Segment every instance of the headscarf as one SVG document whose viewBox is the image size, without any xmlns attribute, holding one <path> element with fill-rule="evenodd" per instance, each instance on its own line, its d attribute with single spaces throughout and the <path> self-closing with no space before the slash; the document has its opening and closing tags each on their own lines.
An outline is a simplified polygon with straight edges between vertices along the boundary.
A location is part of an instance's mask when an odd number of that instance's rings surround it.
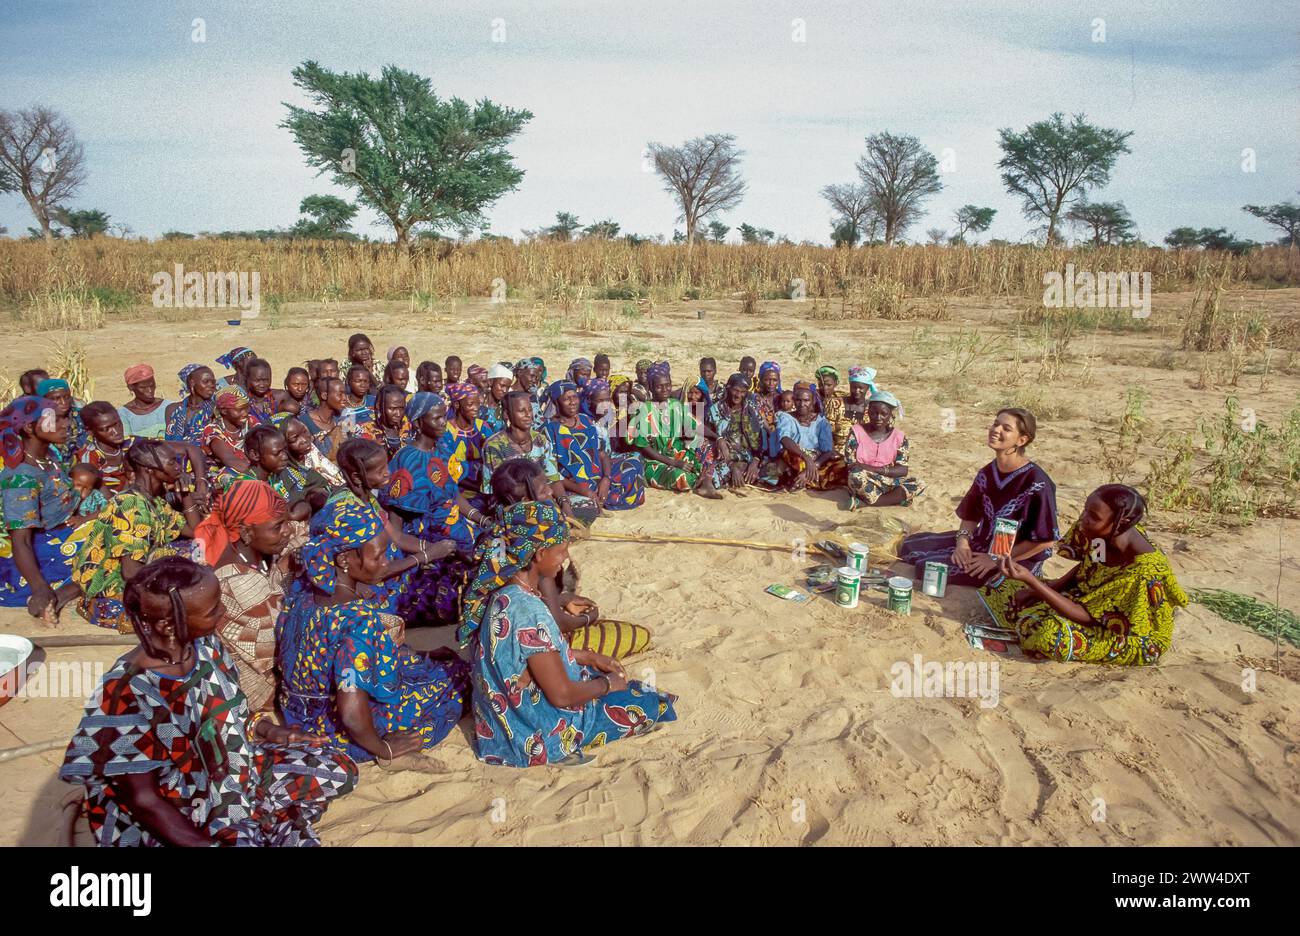
<svg viewBox="0 0 1300 936">
<path fill-rule="evenodd" d="M 534 366 L 532 359 L 524 358 L 516 362 L 513 366 L 513 371 L 517 372 L 524 369 L 532 369 Z"/>
<path fill-rule="evenodd" d="M 739 386 L 748 391 L 751 386 L 751 381 L 743 372 L 736 372 L 729 377 L 726 383 L 726 387 Z"/>
<path fill-rule="evenodd" d="M 479 395 L 479 391 L 477 387 L 467 382 L 460 382 L 446 385 L 443 390 L 450 399 L 457 403 Z"/>
<path fill-rule="evenodd" d="M 216 362 L 229 369 L 234 370 L 236 361 L 246 355 L 250 355 L 254 353 L 250 348 L 240 346 L 235 348 L 223 355 L 216 357 Z"/>
<path fill-rule="evenodd" d="M 45 397 L 48 393 L 58 390 L 71 390 L 70 385 L 68 381 L 60 378 L 48 378 L 39 382 L 36 387 L 36 395 L 40 397 Z"/>
<path fill-rule="evenodd" d="M 446 403 L 443 397 L 431 392 L 417 392 L 407 400 L 405 411 L 407 417 L 413 425 L 424 415 L 438 406 Z"/>
<path fill-rule="evenodd" d="M 874 391 L 875 387 L 876 369 L 864 366 L 850 368 L 849 373 L 849 382 L 861 384 L 868 386 Z"/>
<path fill-rule="evenodd" d="M 611 374 L 609 380 L 609 384 L 611 391 L 618 386 L 623 383 L 631 381 L 631 378 L 626 375 L 620 374 Z"/>
<path fill-rule="evenodd" d="M 335 508 L 332 515 L 317 535 L 312 537 L 301 549 L 300 556 L 308 580 L 327 595 L 334 593 L 337 580 L 337 571 L 334 560 L 339 553 L 359 548 L 380 534 L 383 526 L 378 513 L 374 509 L 340 505 Z"/>
<path fill-rule="evenodd" d="M 15 467 L 21 464 L 26 456 L 22 441 L 21 429 L 26 426 L 41 419 L 46 412 L 54 413 L 54 407 L 41 396 L 24 395 L 16 398 L 0 412 L 0 450 L 3 454 L 3 462 L 6 467 Z"/>
<path fill-rule="evenodd" d="M 386 356 L 385 360 L 389 362 L 393 361 L 393 355 L 395 351 L 405 346 L 392 346 L 387 349 Z"/>
<path fill-rule="evenodd" d="M 654 362 L 648 359 L 639 359 L 635 365 L 635 370 L 639 372 L 640 371 L 647 370 L 653 366 Z"/>
<path fill-rule="evenodd" d="M 466 374 L 470 382 L 482 377 L 486 377 L 488 372 L 483 366 L 477 364 L 473 364 L 468 367 Z"/>
<path fill-rule="evenodd" d="M 895 395 L 888 391 L 874 389 L 867 402 L 882 402 L 887 404 L 894 410 L 896 415 L 901 418 L 903 414 L 902 404 Z"/>
<path fill-rule="evenodd" d="M 217 392 L 215 398 L 215 404 L 218 410 L 233 408 L 241 402 L 248 404 L 250 400 L 244 388 L 238 385 L 228 385 Z"/>
<path fill-rule="evenodd" d="M 499 363 L 494 365 L 487 371 L 487 376 L 489 380 L 501 379 L 512 380 L 514 376 L 513 372 L 509 366 Z"/>
<path fill-rule="evenodd" d="M 539 549 L 559 545 L 568 539 L 568 526 L 559 509 L 552 502 L 524 501 L 507 507 L 488 535 L 480 539 L 475 555 L 481 562 L 465 594 L 462 615 L 457 637 L 463 647 L 481 625 L 491 597 L 497 590 L 506 585 L 515 574 L 525 569 Z"/>
<path fill-rule="evenodd" d="M 591 361 L 583 356 L 572 361 L 566 374 L 566 379 L 574 383 L 580 388 L 591 378 L 591 376 L 580 378 L 576 375 L 576 371 L 581 368 L 586 368 L 589 372 L 594 371 L 594 367 Z"/>
<path fill-rule="evenodd" d="M 182 368 L 178 373 L 178 377 L 180 381 L 180 391 L 183 396 L 189 394 L 188 380 L 192 374 L 204 365 L 196 363 L 191 363 Z"/>
<path fill-rule="evenodd" d="M 551 403 L 558 406 L 558 402 L 565 392 L 570 391 L 579 391 L 577 384 L 569 380 L 559 380 L 549 385 L 547 392 Z"/>
<path fill-rule="evenodd" d="M 547 379 L 547 369 L 544 360 L 540 357 L 533 357 L 529 359 L 530 366 L 539 370 L 540 374 L 539 379 L 540 383 L 545 384 Z"/>
<path fill-rule="evenodd" d="M 666 376 L 671 378 L 670 364 L 666 361 L 661 361 L 650 365 L 646 372 L 647 387 L 651 384 L 660 376 Z"/>
<path fill-rule="evenodd" d="M 596 393 L 606 390 L 613 391 L 610 382 L 601 378 L 591 377 L 579 391 L 580 397 L 580 412 L 594 419 L 599 415 L 593 409 L 592 399 Z"/>
<path fill-rule="evenodd" d="M 124 374 L 124 382 L 129 387 L 135 384 L 155 377 L 154 369 L 146 363 L 141 363 L 127 368 Z"/>
<path fill-rule="evenodd" d="M 289 506 L 268 482 L 252 479 L 235 480 L 226 491 L 218 496 L 209 515 L 201 521 L 194 531 L 194 539 L 201 546 L 200 560 L 211 567 L 217 562 L 227 546 L 239 536 L 241 527 L 270 521 L 286 515 Z"/>
<path fill-rule="evenodd" d="M 837 384 L 840 382 L 840 375 L 838 371 L 834 366 L 828 365 L 823 365 L 816 370 L 815 375 L 818 378 L 829 375 L 834 378 Z"/>
</svg>

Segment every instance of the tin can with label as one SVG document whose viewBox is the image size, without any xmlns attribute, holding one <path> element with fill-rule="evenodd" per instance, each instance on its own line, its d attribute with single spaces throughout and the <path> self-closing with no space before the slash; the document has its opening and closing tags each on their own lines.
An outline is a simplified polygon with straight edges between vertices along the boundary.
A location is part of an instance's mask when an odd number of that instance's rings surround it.
<svg viewBox="0 0 1300 936">
<path fill-rule="evenodd" d="M 933 597 L 944 597 L 949 573 L 947 564 L 936 561 L 927 561 L 924 566 L 923 583 L 923 593 Z"/>
<path fill-rule="evenodd" d="M 860 573 L 866 573 L 868 570 L 869 548 L 868 544 L 856 543 L 851 543 L 848 552 L 848 566 L 854 569 Z"/>
<path fill-rule="evenodd" d="M 846 608 L 857 608 L 859 598 L 861 573 L 849 566 L 837 569 L 836 603 L 840 606 Z"/>
<path fill-rule="evenodd" d="M 900 614 L 909 615 L 911 610 L 913 586 L 912 580 L 901 576 L 895 576 L 888 579 L 888 606 L 889 610 Z"/>
</svg>

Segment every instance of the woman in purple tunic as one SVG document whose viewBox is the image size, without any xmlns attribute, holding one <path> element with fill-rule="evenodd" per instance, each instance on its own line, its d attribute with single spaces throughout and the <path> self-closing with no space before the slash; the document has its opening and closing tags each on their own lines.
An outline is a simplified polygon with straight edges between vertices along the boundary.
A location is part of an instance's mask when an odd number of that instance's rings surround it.
<svg viewBox="0 0 1300 936">
<path fill-rule="evenodd" d="M 914 564 L 917 578 L 922 578 L 926 561 L 944 562 L 950 566 L 948 585 L 980 586 L 998 575 L 998 560 L 990 555 L 996 519 L 1009 519 L 1018 522 L 1011 557 L 1037 574 L 1059 536 L 1054 483 L 1044 470 L 1027 457 L 1024 451 L 1036 436 L 1036 422 L 1032 414 L 1020 407 L 1000 410 L 988 432 L 988 443 L 996 458 L 977 473 L 973 483 L 955 511 L 962 522 L 959 530 L 940 533 L 917 533 L 903 539 L 899 560 Z"/>
</svg>

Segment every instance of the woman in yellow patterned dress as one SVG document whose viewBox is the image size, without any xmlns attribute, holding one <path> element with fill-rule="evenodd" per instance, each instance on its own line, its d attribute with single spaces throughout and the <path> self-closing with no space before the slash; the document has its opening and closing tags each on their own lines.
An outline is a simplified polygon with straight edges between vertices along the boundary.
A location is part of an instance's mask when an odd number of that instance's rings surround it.
<svg viewBox="0 0 1300 936">
<path fill-rule="evenodd" d="M 1061 555 L 1080 560 L 1076 566 L 1055 582 L 1041 582 L 1025 567 L 1005 556 L 1000 562 L 1005 578 L 997 588 L 982 587 L 979 592 L 998 629 L 1015 633 L 1027 655 L 1046 659 L 1140 666 L 1154 664 L 1170 649 L 1175 610 L 1189 603 L 1166 556 L 1148 540 L 1139 524 L 1146 510 L 1141 494 L 1126 485 L 1110 484 L 1099 488 L 1090 495 L 1079 519 L 1064 538 Z"/>
</svg>

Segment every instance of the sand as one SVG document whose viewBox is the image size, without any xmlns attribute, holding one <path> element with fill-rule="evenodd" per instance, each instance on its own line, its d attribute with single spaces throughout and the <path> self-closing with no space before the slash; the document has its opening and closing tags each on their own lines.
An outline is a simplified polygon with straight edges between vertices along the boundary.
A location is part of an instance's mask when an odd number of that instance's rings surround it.
<svg viewBox="0 0 1300 936">
<path fill-rule="evenodd" d="M 1195 389 L 1197 362 L 1169 355 L 1187 294 L 1159 294 L 1150 332 L 1082 335 L 1056 378 L 1042 381 L 1029 330 L 1019 336 L 1022 374 L 1014 378 L 1016 300 L 950 300 L 951 321 L 819 323 L 806 318 L 809 305 L 770 303 L 760 317 L 741 317 L 731 303 L 707 302 L 660 307 L 652 317 L 622 321 L 614 303 L 616 331 L 508 334 L 494 322 L 501 308 L 466 300 L 421 316 L 394 302 L 289 307 L 273 328 L 268 318 L 231 329 L 219 318 L 112 324 L 94 337 L 88 361 L 102 393 L 119 402 L 121 369 L 143 358 L 165 375 L 238 344 L 253 345 L 281 374 L 307 354 L 341 354 L 348 333 L 365 329 L 380 349 L 401 341 L 417 361 L 457 352 L 469 362 L 542 353 L 555 377 L 573 357 L 607 351 L 620 371 L 640 357 L 669 357 L 680 380 L 703 353 L 718 356 L 724 377 L 744 352 L 793 364 L 792 346 L 803 331 L 823 346 L 820 358 L 840 365 L 869 362 L 905 404 L 913 470 L 929 487 L 914 507 L 848 513 L 845 492 L 706 500 L 651 490 L 644 508 L 600 520 L 600 531 L 686 534 L 787 544 L 788 552 L 705 546 L 579 542 L 573 548 L 585 592 L 610 616 L 645 623 L 656 632 L 652 650 L 629 662 L 629 673 L 680 695 L 679 720 L 652 736 L 614 744 L 589 767 L 518 770 L 482 767 L 472 755 L 465 723 L 437 748 L 386 769 L 365 766 L 359 789 L 331 807 L 320 828 L 326 844 L 1296 844 L 1300 837 L 1300 654 L 1194 606 L 1179 615 L 1172 650 L 1157 668 L 1123 669 L 998 659 L 968 647 L 960 627 L 982 615 L 973 592 L 954 588 L 942 601 L 917 594 L 911 616 L 892 615 L 873 591 L 851 612 L 823 598 L 798 607 L 763 593 L 768 583 L 803 584 L 798 542 L 862 540 L 884 550 L 901 529 L 952 529 L 954 506 L 987 456 L 982 433 L 997 405 L 1032 392 L 1045 412 L 1032 453 L 1055 479 L 1064 527 L 1104 476 L 1094 446 L 1112 433 L 1128 384 L 1148 389 L 1147 415 L 1165 428 L 1186 428 L 1217 411 L 1230 388 Z M 1157 514 L 1149 526 L 1187 587 L 1220 586 L 1300 608 L 1299 520 L 1271 520 L 1197 536 L 1180 517 Z M 0 844 L 53 844 L 62 840 L 61 804 L 76 794 L 55 779 L 62 748 L 0 764 Z M 914 698 L 891 694 L 891 668 L 920 654 L 923 661 L 1000 663 L 997 705 L 969 697 Z M 82 699 L 17 699 L 0 708 L 0 748 L 69 736 L 79 717 Z M 1266 388 L 1249 375 L 1234 392 L 1264 420 L 1276 422 L 1300 393 L 1295 360 L 1275 354 Z M 996 338 L 990 351 L 958 378 L 950 343 L 977 327 Z M 1295 316 L 1300 290 L 1245 293 L 1238 298 Z M 49 660 L 111 663 L 119 650 L 50 650 Z M 0 610 L 0 631 L 39 635 L 43 628 L 18 610 Z M 40 336 L 11 353 L 10 372 L 38 364 L 45 354 Z M 68 611 L 58 634 L 100 633 Z M 446 634 L 416 631 L 414 640 L 425 646 Z M 1149 448 L 1129 480 L 1141 481 Z"/>
</svg>

